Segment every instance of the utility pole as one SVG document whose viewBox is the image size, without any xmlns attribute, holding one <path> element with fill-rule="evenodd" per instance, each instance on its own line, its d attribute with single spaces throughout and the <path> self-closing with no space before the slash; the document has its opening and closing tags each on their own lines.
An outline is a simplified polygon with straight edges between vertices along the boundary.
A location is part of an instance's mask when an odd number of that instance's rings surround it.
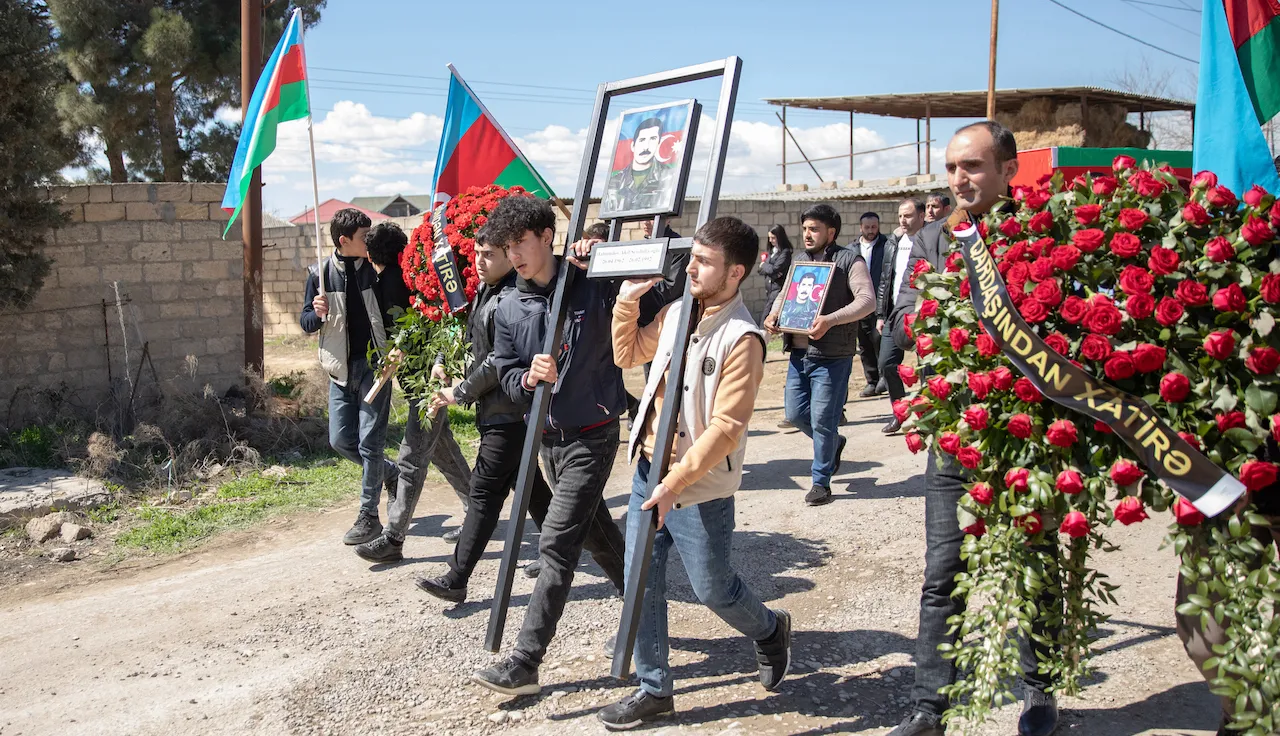
<svg viewBox="0 0 1280 736">
<path fill-rule="evenodd" d="M 264 372 L 262 205 L 261 188 L 261 168 L 254 170 L 245 202 L 240 214 L 242 225 L 243 251 L 244 365 L 246 370 L 262 376 Z M 247 115 L 249 106 L 262 66 L 262 0 L 241 0 L 242 35 L 241 40 L 241 90 L 243 114 Z"/>
<path fill-rule="evenodd" d="M 989 70 L 986 117 L 992 121 L 995 117 L 995 96 L 997 52 L 998 12 L 999 0 L 992 0 L 990 36 L 989 65 Z"/>
</svg>

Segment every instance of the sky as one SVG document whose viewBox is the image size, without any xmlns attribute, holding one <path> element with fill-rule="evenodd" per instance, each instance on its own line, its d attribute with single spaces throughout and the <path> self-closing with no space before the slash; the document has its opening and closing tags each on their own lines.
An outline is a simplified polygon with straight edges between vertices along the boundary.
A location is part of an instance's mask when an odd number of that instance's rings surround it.
<svg viewBox="0 0 1280 736">
<path fill-rule="evenodd" d="M 782 127 L 764 98 L 977 90 L 986 88 L 990 5 L 986 0 L 890 2 L 862 0 L 690 0 L 674 5 L 579 1 L 426 3 L 419 0 L 330 0 L 319 24 L 306 33 L 320 199 L 429 193 L 446 102 L 447 64 L 452 62 L 499 122 L 560 196 L 573 196 L 597 84 L 736 55 L 742 59 L 743 69 L 722 192 L 735 193 L 773 190 L 781 181 Z M 1199 54 L 1199 0 L 1060 0 L 1061 4 L 1150 44 L 1154 49 L 1094 24 L 1049 0 L 1006 0 L 1000 7 L 997 88 L 1090 85 L 1112 87 L 1126 74 L 1148 90 L 1194 98 L 1196 66 L 1163 51 L 1195 59 Z M 283 124 L 277 151 L 264 166 L 264 210 L 285 218 L 302 212 L 313 200 L 305 122 Z M 846 113 L 788 109 L 788 125 L 809 158 L 848 152 L 849 119 Z M 706 81 L 614 100 L 611 111 L 693 97 L 704 103 L 701 142 L 710 142 L 719 81 Z M 856 151 L 915 141 L 916 121 L 859 115 L 853 121 Z M 856 157 L 854 177 L 868 179 L 915 173 L 917 153 L 909 147 Z M 943 146 L 961 120 L 934 120 L 934 171 L 941 171 Z M 848 159 L 816 164 L 825 179 L 848 178 Z M 788 182 L 818 184 L 816 176 L 804 164 L 788 167 Z M 707 158 L 698 146 L 689 192 L 699 192 Z M 790 142 L 788 160 L 801 160 Z"/>
</svg>

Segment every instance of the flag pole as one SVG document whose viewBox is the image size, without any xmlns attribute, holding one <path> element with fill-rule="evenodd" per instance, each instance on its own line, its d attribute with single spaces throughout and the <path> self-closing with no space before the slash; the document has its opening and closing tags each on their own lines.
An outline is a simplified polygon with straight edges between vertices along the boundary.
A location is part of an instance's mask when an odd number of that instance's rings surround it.
<svg viewBox="0 0 1280 736">
<path fill-rule="evenodd" d="M 311 107 L 311 97 L 309 85 L 309 73 L 306 67 L 305 34 L 305 26 L 300 17 L 299 28 L 299 44 L 302 48 L 304 79 L 307 86 L 307 125 L 311 174 L 313 189 L 313 220 L 315 228 L 315 243 L 317 262 L 317 286 L 318 294 L 323 296 L 325 292 L 325 271 L 322 241 L 322 233 L 319 220 L 319 194 L 313 126 L 313 119 Z M 301 9 L 295 9 L 295 13 L 301 15 Z M 327 321 L 326 317 L 322 317 L 322 322 Z"/>
<path fill-rule="evenodd" d="M 452 63 L 448 63 L 447 67 L 455 79 L 460 83 L 505 141 L 538 180 L 541 186 L 545 188 L 553 202 L 567 219 L 571 219 L 571 213 L 567 207 L 553 192 L 551 188 L 525 156 L 476 94 L 462 77 Z"/>
</svg>

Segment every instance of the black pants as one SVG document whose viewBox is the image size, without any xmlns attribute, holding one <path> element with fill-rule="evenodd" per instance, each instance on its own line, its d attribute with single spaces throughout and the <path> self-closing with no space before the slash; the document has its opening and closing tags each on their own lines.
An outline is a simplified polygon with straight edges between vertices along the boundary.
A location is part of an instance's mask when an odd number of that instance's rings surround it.
<svg viewBox="0 0 1280 736">
<path fill-rule="evenodd" d="M 882 337 L 876 328 L 877 316 L 873 314 L 857 322 L 857 335 L 860 348 L 860 356 L 865 378 L 868 385 L 874 387 L 880 380 L 879 362 L 879 350 Z"/>
<path fill-rule="evenodd" d="M 603 500 L 603 490 L 611 472 L 619 441 L 619 426 L 616 420 L 573 437 L 543 446 L 542 457 L 553 490 L 551 500 L 541 528 L 540 543 L 541 572 L 529 601 L 522 627 L 516 642 L 515 655 L 535 666 L 540 665 L 549 643 L 553 639 L 567 600 L 580 555 L 588 537 L 598 534 L 599 553 L 593 550 L 593 555 L 619 590 L 623 590 L 625 541 Z M 609 566 L 604 565 L 604 557 L 609 557 Z"/>
<path fill-rule="evenodd" d="M 522 422 L 481 427 L 481 439 L 474 469 L 471 474 L 470 495 L 465 518 L 458 541 L 448 563 L 450 568 L 449 581 L 451 587 L 460 587 L 467 584 L 497 526 L 505 500 L 518 477 L 526 428 Z M 613 535 L 621 535 L 610 517 L 607 525 L 592 526 L 581 546 L 587 550 L 620 592 L 624 590 L 623 542 L 613 545 Z M 553 496 L 541 472 L 536 471 L 529 504 L 529 515 L 541 531 Z"/>
<path fill-rule="evenodd" d="M 881 338 L 879 353 L 879 369 L 880 375 L 887 385 L 890 401 L 896 401 L 906 396 L 906 391 L 898 372 L 898 366 L 902 364 L 906 353 L 894 342 L 891 330 L 886 329 Z"/>
</svg>

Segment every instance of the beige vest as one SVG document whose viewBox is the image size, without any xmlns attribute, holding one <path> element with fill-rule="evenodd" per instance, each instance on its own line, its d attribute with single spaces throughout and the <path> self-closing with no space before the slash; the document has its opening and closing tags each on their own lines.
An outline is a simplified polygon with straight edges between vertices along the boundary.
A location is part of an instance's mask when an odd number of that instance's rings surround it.
<svg viewBox="0 0 1280 736">
<path fill-rule="evenodd" d="M 348 375 L 349 348 L 347 334 L 346 288 L 340 288 L 339 284 L 345 284 L 342 266 L 335 254 L 325 261 L 326 275 L 319 283 L 320 289 L 328 298 L 329 312 L 319 331 L 319 362 L 334 382 L 341 386 L 346 386 Z M 362 299 L 369 317 L 371 337 L 374 344 L 380 351 L 386 345 L 386 333 L 382 317 L 382 312 L 372 287 L 361 290 Z M 356 269 L 373 267 L 361 261 Z"/>
<path fill-rule="evenodd" d="M 715 394 L 721 375 L 723 362 L 744 335 L 754 335 L 764 343 L 764 336 L 739 293 L 712 316 L 703 318 L 697 326 L 686 353 L 685 385 L 677 387 L 668 382 L 666 391 L 683 388 L 683 397 L 677 422 L 674 456 L 681 459 L 711 422 Z M 658 346 L 637 415 L 639 419 L 632 424 L 628 453 L 629 460 L 634 461 L 641 445 L 641 436 L 659 384 L 668 371 L 679 325 L 682 320 L 682 302 L 676 302 L 668 310 L 661 329 Z M 744 430 L 735 451 L 681 493 L 677 507 L 682 508 L 703 502 L 732 496 L 739 488 L 747 438 Z"/>
</svg>

